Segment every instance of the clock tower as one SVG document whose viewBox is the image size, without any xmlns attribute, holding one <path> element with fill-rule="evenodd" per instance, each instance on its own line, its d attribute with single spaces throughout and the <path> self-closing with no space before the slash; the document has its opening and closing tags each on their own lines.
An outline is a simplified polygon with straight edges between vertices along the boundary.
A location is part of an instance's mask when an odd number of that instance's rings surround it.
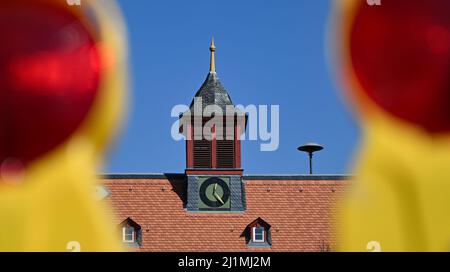
<svg viewBox="0 0 450 272">
<path fill-rule="evenodd" d="M 189 110 L 180 117 L 180 130 L 186 138 L 186 168 L 185 172 L 187 179 L 187 200 L 186 207 L 188 212 L 238 212 L 245 211 L 245 188 L 242 177 L 243 173 L 241 162 L 241 146 L 240 137 L 245 131 L 247 115 L 235 108 L 228 93 L 221 83 L 216 72 L 215 59 L 215 52 L 216 48 L 213 40 L 210 47 L 211 54 L 209 74 L 203 84 L 195 95 Z"/>
</svg>

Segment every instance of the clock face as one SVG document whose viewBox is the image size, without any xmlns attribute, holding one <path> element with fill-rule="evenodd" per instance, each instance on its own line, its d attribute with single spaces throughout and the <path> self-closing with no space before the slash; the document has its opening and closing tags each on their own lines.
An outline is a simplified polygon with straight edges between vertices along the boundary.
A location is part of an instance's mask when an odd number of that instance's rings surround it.
<svg viewBox="0 0 450 272">
<path fill-rule="evenodd" d="M 199 178 L 199 210 L 229 210 L 231 206 L 230 197 L 229 178 L 209 177 L 205 178 Z"/>
</svg>

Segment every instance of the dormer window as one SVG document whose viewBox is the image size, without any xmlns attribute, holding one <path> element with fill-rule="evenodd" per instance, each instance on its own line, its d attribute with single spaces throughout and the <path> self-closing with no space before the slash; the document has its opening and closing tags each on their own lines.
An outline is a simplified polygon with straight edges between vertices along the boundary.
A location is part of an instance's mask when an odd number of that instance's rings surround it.
<svg viewBox="0 0 450 272">
<path fill-rule="evenodd" d="M 265 231 L 264 227 L 253 227 L 252 230 L 252 241 L 256 243 L 264 243 L 266 241 L 265 236 Z"/>
<path fill-rule="evenodd" d="M 120 231 L 122 239 L 122 241 L 126 246 L 131 247 L 138 247 L 140 246 L 142 242 L 141 231 L 141 226 L 134 221 L 130 218 L 128 218 L 122 222 L 119 226 Z"/>
<path fill-rule="evenodd" d="M 122 228 L 123 232 L 122 239 L 124 243 L 134 243 L 136 239 L 135 238 L 136 232 L 134 228 L 135 227 L 128 226 L 126 226 Z"/>
<path fill-rule="evenodd" d="M 248 248 L 249 247 L 271 247 L 272 242 L 271 241 L 271 235 L 270 230 L 271 226 L 261 218 L 257 218 L 257 219 L 249 224 L 246 228 L 243 234 L 245 236 Z"/>
</svg>

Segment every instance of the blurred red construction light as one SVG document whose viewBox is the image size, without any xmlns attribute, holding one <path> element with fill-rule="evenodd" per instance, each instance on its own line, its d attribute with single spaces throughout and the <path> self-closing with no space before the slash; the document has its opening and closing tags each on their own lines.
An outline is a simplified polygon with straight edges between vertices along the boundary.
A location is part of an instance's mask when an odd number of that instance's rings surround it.
<svg viewBox="0 0 450 272">
<path fill-rule="evenodd" d="M 432 133 L 450 132 L 450 0 L 411 0 L 407 1 L 385 0 L 378 6 L 371 6 L 362 1 L 357 10 L 350 31 L 350 57 L 353 68 L 362 90 L 373 102 L 388 112 L 399 118 L 419 126 Z"/>
<path fill-rule="evenodd" d="M 97 92 L 100 79 L 100 55 L 94 38 L 84 22 L 73 11 L 74 7 L 58 4 L 54 1 L 36 0 L 30 1 L 22 0 L 0 1 L 0 163 L 9 158 L 17 159 L 25 165 L 63 142 L 79 127 L 91 108 Z"/>
</svg>

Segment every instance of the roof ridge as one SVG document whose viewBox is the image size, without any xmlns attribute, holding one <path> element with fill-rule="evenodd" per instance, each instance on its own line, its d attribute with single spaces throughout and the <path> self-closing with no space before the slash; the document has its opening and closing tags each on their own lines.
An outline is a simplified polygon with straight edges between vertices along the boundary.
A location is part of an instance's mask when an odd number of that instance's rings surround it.
<svg viewBox="0 0 450 272">
<path fill-rule="evenodd" d="M 279 180 L 283 181 L 290 180 L 317 180 L 315 181 L 324 180 L 347 180 L 353 178 L 353 175 L 335 174 L 309 175 L 303 174 L 253 174 L 249 175 L 244 175 L 243 178 L 245 180 Z M 181 179 L 185 177 L 185 173 L 103 173 L 98 175 L 101 179 L 165 179 L 172 178 Z"/>
</svg>

